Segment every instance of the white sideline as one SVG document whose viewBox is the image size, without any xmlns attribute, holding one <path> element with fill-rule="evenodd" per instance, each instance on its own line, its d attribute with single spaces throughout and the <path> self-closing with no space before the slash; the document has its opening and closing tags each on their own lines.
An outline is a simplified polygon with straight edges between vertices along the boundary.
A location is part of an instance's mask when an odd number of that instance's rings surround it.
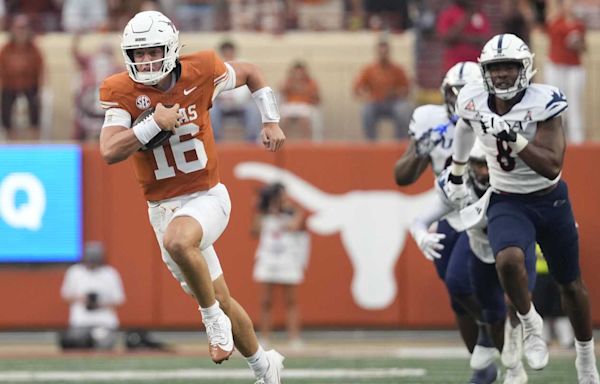
<svg viewBox="0 0 600 384">
<path fill-rule="evenodd" d="M 145 381 L 171 379 L 251 379 L 253 374 L 247 369 L 216 369 L 181 369 L 183 370 L 151 371 L 137 370 L 91 371 L 74 372 L 70 371 L 10 371 L 0 372 L 0 382 L 60 382 L 92 380 L 97 381 L 108 381 L 112 382 L 124 380 Z M 418 368 L 392 368 L 390 369 L 288 369 L 283 371 L 283 377 L 290 379 L 359 379 L 380 378 L 423 377 L 427 370 Z"/>
</svg>

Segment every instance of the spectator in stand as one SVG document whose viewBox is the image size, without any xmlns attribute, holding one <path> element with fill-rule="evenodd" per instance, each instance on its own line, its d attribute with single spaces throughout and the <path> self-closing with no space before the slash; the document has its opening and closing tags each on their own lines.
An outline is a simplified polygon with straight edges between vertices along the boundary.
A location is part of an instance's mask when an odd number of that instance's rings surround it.
<svg viewBox="0 0 600 384">
<path fill-rule="evenodd" d="M 17 15 L 13 20 L 10 29 L 8 42 L 0 50 L 0 68 L 1 106 L 2 124 L 9 140 L 24 139 L 40 139 L 40 90 L 43 78 L 43 61 L 42 54 L 34 42 L 34 36 L 27 17 L 23 15 Z M 26 136 L 22 136 L 17 133 L 13 124 L 13 107 L 19 96 L 23 96 L 27 99 L 30 127 Z"/>
<path fill-rule="evenodd" d="M 104 117 L 105 111 L 100 107 L 99 98 L 99 87 L 103 80 L 110 75 L 121 71 L 121 65 L 114 53 L 113 44 L 106 40 L 101 43 L 99 47 L 92 52 L 88 53 L 81 52 L 81 33 L 75 33 L 73 37 L 71 49 L 73 57 L 76 61 L 79 72 L 78 84 L 75 88 L 75 130 L 74 139 L 81 140 L 98 140 Z"/>
<path fill-rule="evenodd" d="M 60 335 L 60 344 L 63 349 L 78 348 L 112 349 L 116 342 L 116 332 L 119 326 L 119 320 L 115 309 L 126 301 L 120 276 L 117 270 L 105 263 L 104 246 L 99 242 L 88 242 L 85 246 L 82 262 L 71 266 L 67 269 L 61 288 L 61 296 L 69 305 L 69 329 Z"/>
<path fill-rule="evenodd" d="M 68 32 L 94 31 L 101 30 L 106 30 L 108 27 L 108 4 L 107 0 L 58 0 L 59 3 L 62 3 L 62 25 L 64 30 Z"/>
<path fill-rule="evenodd" d="M 511 33 L 519 37 L 528 45 L 530 45 L 530 35 L 535 23 L 535 15 L 530 3 L 528 0 L 502 0 L 502 32 Z"/>
<path fill-rule="evenodd" d="M 256 253 L 256 260 L 253 273 L 254 280 L 262 284 L 261 297 L 261 337 L 268 343 L 272 328 L 273 295 L 276 290 L 282 290 L 285 298 L 288 337 L 292 347 L 301 346 L 300 331 L 300 317 L 297 302 L 297 287 L 304 279 L 304 273 L 308 262 L 310 250 L 310 237 L 305 228 L 306 213 L 292 202 L 286 193 L 283 184 L 275 183 L 266 186 L 261 190 L 253 224 L 253 234 L 259 237 L 259 244 Z"/>
<path fill-rule="evenodd" d="M 403 68 L 391 60 L 390 53 L 390 46 L 387 40 L 380 40 L 377 45 L 376 61 L 363 68 L 354 83 L 354 95 L 364 102 L 362 117 L 363 127 L 367 139 L 372 141 L 377 138 L 377 123 L 383 118 L 389 118 L 394 121 L 395 137 L 399 139 L 408 137 L 408 127 L 413 107 L 409 100 L 410 87 L 408 78 Z"/>
<path fill-rule="evenodd" d="M 223 123 L 224 119 L 232 117 L 239 118 L 242 120 L 245 131 L 245 137 L 247 141 L 254 142 L 258 139 L 258 135 L 262 126 L 260 113 L 247 87 L 245 86 L 223 92 L 213 101 L 213 105 L 209 112 L 215 138 L 217 140 L 223 139 L 225 127 Z M 230 41 L 225 41 L 219 45 L 219 53 L 224 62 L 234 61 L 236 58 L 236 47 L 234 43 Z"/>
<path fill-rule="evenodd" d="M 391 30 L 397 32 L 402 32 L 411 27 L 408 9 L 408 4 L 409 0 L 364 0 L 363 3 L 364 9 L 367 16 L 367 24 L 371 30 Z"/>
<path fill-rule="evenodd" d="M 477 2 L 473 0 L 454 0 L 453 4 L 441 11 L 437 23 L 437 34 L 444 44 L 445 48 L 443 55 L 443 66 L 442 70 L 445 72 L 458 62 L 469 61 L 477 62 L 481 49 L 484 44 L 491 36 L 490 23 L 487 17 L 477 9 Z"/>
<path fill-rule="evenodd" d="M 574 15 L 572 8 L 572 1 L 566 0 L 551 0 L 547 5 L 546 30 L 550 41 L 549 50 L 549 56 L 544 68 L 545 80 L 548 84 L 558 87 L 565 95 L 569 103 L 569 107 L 566 112 L 567 139 L 569 143 L 579 144 L 585 141 L 585 127 L 583 105 L 583 96 L 585 84 L 585 69 L 582 63 L 582 56 L 586 49 L 586 25 Z"/>
<path fill-rule="evenodd" d="M 280 91 L 283 101 L 280 109 L 282 121 L 281 124 L 287 128 L 288 139 L 297 137 L 308 138 L 312 137 L 315 141 L 321 141 L 323 137 L 322 122 L 319 107 L 320 101 L 319 89 L 317 83 L 310 75 L 307 67 L 305 63 L 301 61 L 296 61 L 289 70 Z"/>
</svg>

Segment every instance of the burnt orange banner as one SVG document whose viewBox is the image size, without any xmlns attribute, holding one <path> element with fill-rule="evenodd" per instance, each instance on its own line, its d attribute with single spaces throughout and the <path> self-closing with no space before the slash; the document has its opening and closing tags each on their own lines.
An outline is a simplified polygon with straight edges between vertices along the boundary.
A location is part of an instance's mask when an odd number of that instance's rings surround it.
<svg viewBox="0 0 600 384">
<path fill-rule="evenodd" d="M 420 253 L 407 231 L 410 222 L 428 203 L 434 176 L 428 171 L 414 186 L 399 189 L 392 179 L 393 166 L 405 148 L 404 144 L 377 145 L 357 144 L 288 144 L 282 153 L 272 154 L 251 145 L 222 144 L 219 150 L 221 177 L 231 196 L 233 208 L 229 227 L 215 245 L 232 295 L 243 304 L 254 320 L 258 320 L 259 286 L 251 280 L 257 240 L 249 233 L 257 189 L 267 181 L 283 181 L 293 199 L 309 213 L 307 223 L 313 243 L 305 281 L 298 290 L 304 326 L 349 327 L 454 327 L 454 322 L 446 292 L 433 267 Z M 127 162 L 112 166 L 105 165 L 95 146 L 84 147 L 84 240 L 102 240 L 106 244 L 108 261 L 122 274 L 127 300 L 119 312 L 123 327 L 136 326 L 163 328 L 200 327 L 200 318 L 193 300 L 185 295 L 161 261 L 159 250 L 147 216 L 146 204 L 134 178 L 132 166 Z M 45 267 L 3 267 L 0 271 L 0 297 L 4 310 L 0 312 L 0 329 L 61 327 L 67 324 L 68 307 L 60 299 L 60 286 L 66 266 Z M 594 324 L 600 327 L 600 281 L 592 278 L 600 272 L 600 238 L 596 235 L 600 228 L 600 203 L 597 198 L 600 182 L 594 175 L 594 165 L 600 163 L 600 146 L 569 147 L 563 176 L 569 184 L 571 197 L 580 229 L 582 270 L 592 299 Z"/>
</svg>

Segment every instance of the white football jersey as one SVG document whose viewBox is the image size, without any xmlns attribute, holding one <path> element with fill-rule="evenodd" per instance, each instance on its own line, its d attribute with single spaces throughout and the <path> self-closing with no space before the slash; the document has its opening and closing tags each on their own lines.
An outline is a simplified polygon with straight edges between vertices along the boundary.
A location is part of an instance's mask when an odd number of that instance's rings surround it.
<svg viewBox="0 0 600 384">
<path fill-rule="evenodd" d="M 417 140 L 429 130 L 434 129 L 441 133 L 442 139 L 440 143 L 433 149 L 429 155 L 431 160 L 432 170 L 436 176 L 440 174 L 445 167 L 448 160 L 452 155 L 452 144 L 454 132 L 454 124 L 449 118 L 445 105 L 424 105 L 417 108 L 413 113 L 409 127 L 409 132 Z"/>
<path fill-rule="evenodd" d="M 480 123 L 483 115 L 494 115 L 488 105 L 489 96 L 482 84 L 468 84 L 460 90 L 457 102 L 457 112 L 460 117 L 468 121 L 479 139 L 485 152 L 490 174 L 490 184 L 496 190 L 512 193 L 526 194 L 544 189 L 558 182 L 560 178 L 560 174 L 553 180 L 548 179 L 532 170 L 520 157 L 511 153 L 512 149 L 504 142 L 485 132 L 486 128 Z M 558 88 L 543 84 L 531 84 L 526 89 L 522 100 L 513 106 L 511 110 L 501 117 L 515 130 L 528 140 L 532 140 L 536 134 L 538 122 L 542 122 L 557 116 L 567 108 L 567 102 L 565 97 Z"/>
<path fill-rule="evenodd" d="M 469 245 L 476 256 L 483 262 L 489 264 L 495 263 L 493 252 L 491 247 L 485 230 L 487 226 L 487 218 L 485 222 L 476 228 L 471 228 L 467 229 L 467 234 L 469 238 Z M 454 203 L 448 198 L 444 192 L 444 187 L 447 180 L 447 173 L 451 171 L 447 168 L 438 177 L 436 184 L 436 189 L 439 197 L 445 205 L 454 208 L 451 212 L 446 215 L 446 219 L 451 223 L 455 220 L 461 220 L 458 208 L 454 206 Z M 476 193 L 474 187 L 467 174 L 465 175 L 468 194 L 468 204 L 476 203 L 479 198 Z M 454 228 L 462 226 L 462 224 L 459 225 L 453 225 Z"/>
</svg>

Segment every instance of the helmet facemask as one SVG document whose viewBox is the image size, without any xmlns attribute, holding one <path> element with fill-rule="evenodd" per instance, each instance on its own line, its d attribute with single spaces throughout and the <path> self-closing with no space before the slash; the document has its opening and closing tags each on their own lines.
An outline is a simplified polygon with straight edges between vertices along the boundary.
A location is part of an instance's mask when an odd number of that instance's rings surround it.
<svg viewBox="0 0 600 384">
<path fill-rule="evenodd" d="M 503 100 L 509 100 L 515 97 L 518 93 L 527 88 L 530 82 L 530 78 L 528 78 L 526 66 L 523 62 L 529 59 L 522 60 L 507 60 L 491 62 L 491 63 L 482 64 L 482 69 L 484 81 L 484 85 L 487 92 Z M 519 68 L 518 74 L 513 84 L 509 87 L 505 89 L 496 87 L 494 84 L 489 66 L 500 62 L 517 64 Z"/>
</svg>

